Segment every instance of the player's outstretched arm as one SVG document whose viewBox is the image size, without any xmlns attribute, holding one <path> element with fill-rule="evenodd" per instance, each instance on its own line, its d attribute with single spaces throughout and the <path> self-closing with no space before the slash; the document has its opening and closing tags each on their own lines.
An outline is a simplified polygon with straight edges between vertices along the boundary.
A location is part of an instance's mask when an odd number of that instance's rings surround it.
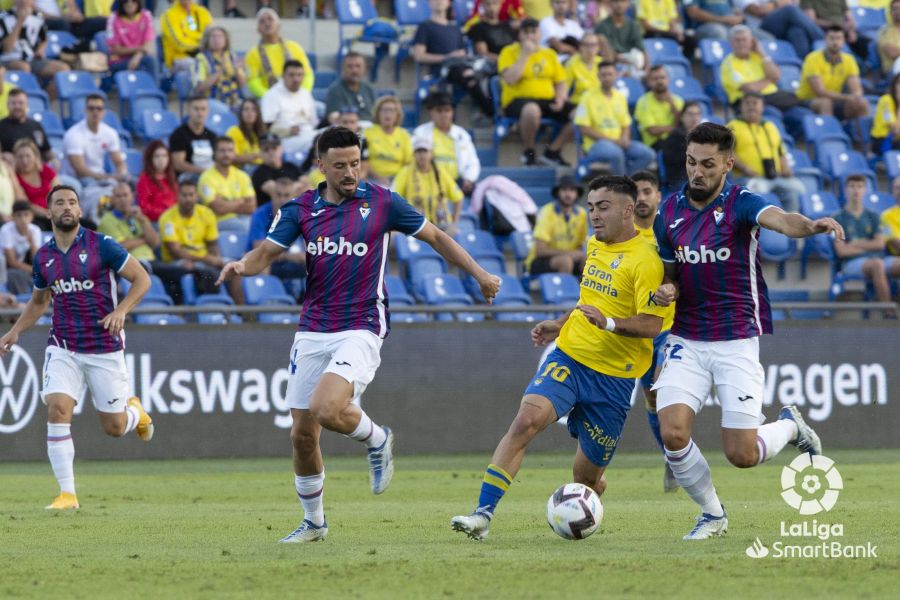
<svg viewBox="0 0 900 600">
<path fill-rule="evenodd" d="M 758 222 L 760 226 L 773 230 L 793 238 L 803 238 L 822 233 L 829 233 L 838 239 L 844 240 L 844 232 L 842 226 L 832 218 L 826 217 L 812 220 L 798 213 L 788 213 L 776 206 L 771 206 L 759 213 Z"/>
<path fill-rule="evenodd" d="M 11 350 L 12 346 L 18 342 L 19 335 L 34 325 L 41 316 L 43 315 L 50 303 L 51 297 L 51 290 L 49 288 L 41 290 L 34 289 L 32 295 L 18 319 L 11 329 L 0 340 L 0 358 Z"/>
<path fill-rule="evenodd" d="M 660 333 L 662 326 L 662 318 L 654 315 L 646 314 L 639 314 L 632 317 L 617 319 L 607 318 L 596 306 L 586 305 L 577 305 L 576 309 L 581 311 L 589 322 L 598 328 L 607 330 L 617 335 L 626 337 L 645 338 L 654 338 Z"/>
<path fill-rule="evenodd" d="M 221 272 L 216 282 L 216 286 L 228 281 L 234 277 L 251 276 L 259 274 L 270 266 L 274 260 L 284 252 L 285 248 L 267 239 L 255 248 L 246 254 L 238 261 L 234 261 L 226 263 Z"/>
<path fill-rule="evenodd" d="M 462 269 L 472 276 L 477 282 L 486 301 L 490 304 L 498 292 L 501 284 L 500 278 L 487 272 L 457 243 L 451 237 L 428 221 L 415 237 L 429 244 L 449 263 Z"/>
</svg>

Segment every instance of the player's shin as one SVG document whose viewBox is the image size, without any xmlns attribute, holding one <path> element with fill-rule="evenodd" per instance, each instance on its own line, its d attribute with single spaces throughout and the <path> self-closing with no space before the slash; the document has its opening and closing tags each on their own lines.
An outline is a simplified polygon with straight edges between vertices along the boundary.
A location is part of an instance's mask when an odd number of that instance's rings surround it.
<svg viewBox="0 0 900 600">
<path fill-rule="evenodd" d="M 477 511 L 486 514 L 489 518 L 492 517 L 497 505 L 511 485 L 512 480 L 512 476 L 503 469 L 494 464 L 489 464 L 486 469 L 481 487 Z"/>
<path fill-rule="evenodd" d="M 721 516 L 724 512 L 713 485 L 710 468 L 705 458 L 696 444 L 691 439 L 685 448 L 678 450 L 665 449 L 666 458 L 678 483 L 685 491 L 701 508 L 702 512 L 714 516 Z"/>
<path fill-rule="evenodd" d="M 322 472 L 314 475 L 307 476 L 295 475 L 295 486 L 298 497 L 305 513 L 304 518 L 317 526 L 323 526 L 325 522 L 323 503 L 323 499 L 325 475 L 324 470 Z"/>
<path fill-rule="evenodd" d="M 71 432 L 71 425 L 67 423 L 48 423 L 47 444 L 48 457 L 54 474 L 59 484 L 61 493 L 75 494 L 75 484 L 73 464 L 75 452 Z"/>
<path fill-rule="evenodd" d="M 361 442 L 366 444 L 367 448 L 377 448 L 384 444 L 386 438 L 386 434 L 383 428 L 373 422 L 369 416 L 360 408 L 360 421 L 356 428 L 347 437 Z"/>
</svg>

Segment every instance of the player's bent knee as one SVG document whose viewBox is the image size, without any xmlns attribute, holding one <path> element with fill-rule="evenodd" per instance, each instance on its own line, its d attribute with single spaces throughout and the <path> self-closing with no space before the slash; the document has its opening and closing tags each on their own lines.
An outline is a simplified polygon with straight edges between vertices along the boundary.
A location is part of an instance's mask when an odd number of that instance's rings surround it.
<svg viewBox="0 0 900 600">
<path fill-rule="evenodd" d="M 103 420 L 102 425 L 105 434 L 111 437 L 122 437 L 126 431 L 126 423 L 124 422 L 108 420 Z"/>
<path fill-rule="evenodd" d="M 756 466 L 758 463 L 758 457 L 756 448 L 753 446 L 749 448 L 728 448 L 725 452 L 727 458 L 732 465 L 739 468 L 748 468 Z"/>
</svg>

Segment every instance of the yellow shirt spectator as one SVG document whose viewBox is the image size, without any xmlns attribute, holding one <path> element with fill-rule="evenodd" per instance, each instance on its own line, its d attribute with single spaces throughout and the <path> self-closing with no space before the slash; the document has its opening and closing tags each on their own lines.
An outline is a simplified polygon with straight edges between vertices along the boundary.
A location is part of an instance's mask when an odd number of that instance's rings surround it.
<svg viewBox="0 0 900 600">
<path fill-rule="evenodd" d="M 247 53 L 244 59 L 245 65 L 248 75 L 248 86 L 251 92 L 258 98 L 262 97 L 270 87 L 268 77 L 271 73 L 275 78 L 280 78 L 283 72 L 286 54 L 292 59 L 297 60 L 303 64 L 304 70 L 304 77 L 301 87 L 306 90 L 311 92 L 314 86 L 314 71 L 304 49 L 296 42 L 289 40 L 283 40 L 279 43 L 261 44 L 252 47 Z M 260 52 L 261 47 L 268 61 L 264 61 Z"/>
<path fill-rule="evenodd" d="M 428 221 L 439 226 L 451 222 L 456 210 L 454 205 L 462 201 L 464 194 L 447 171 L 441 166 L 437 166 L 426 173 L 422 173 L 416 168 L 416 164 L 412 163 L 401 168 L 393 182 L 392 189 L 403 197 L 415 208 L 424 214 Z M 437 181 L 435 169 L 440 176 L 440 182 Z"/>
<path fill-rule="evenodd" d="M 618 320 L 641 314 L 654 315 L 664 319 L 668 309 L 646 301 L 655 293 L 663 279 L 663 266 L 656 251 L 639 234 L 627 241 L 614 244 L 602 243 L 592 236 L 588 242 L 587 255 L 578 303 L 597 307 L 605 315 Z M 650 366 L 652 356 L 653 340 L 649 338 L 636 338 L 617 335 L 590 324 L 581 311 L 574 310 L 559 333 L 558 347 L 575 360 L 601 373 L 616 377 L 634 377 L 643 375 Z"/>
<path fill-rule="evenodd" d="M 554 50 L 547 48 L 540 48 L 529 56 L 521 78 L 516 84 L 511 86 L 505 83 L 501 75 L 501 104 L 504 108 L 514 100 L 521 98 L 540 100 L 552 100 L 555 96 L 555 84 L 567 80 L 566 72 Z M 517 62 L 520 55 L 521 45 L 517 42 L 504 47 L 498 57 L 498 72 L 502 74 L 504 70 Z"/>
<path fill-rule="evenodd" d="M 891 127 L 897 118 L 897 107 L 891 95 L 886 93 L 880 98 L 876 107 L 871 132 L 871 137 L 876 138 L 886 138 L 890 133 Z"/>
<path fill-rule="evenodd" d="M 539 21 L 545 17 L 553 15 L 552 14 L 551 0 L 522 0 L 521 3 L 523 9 L 526 16 L 535 19 Z"/>
<path fill-rule="evenodd" d="M 433 156 L 435 163 L 446 171 L 454 182 L 459 177 L 456 149 L 453 139 L 435 127 L 432 134 Z"/>
<path fill-rule="evenodd" d="M 227 176 L 223 176 L 214 165 L 202 173 L 198 182 L 198 192 L 200 200 L 205 206 L 211 203 L 219 196 L 227 200 L 238 200 L 250 196 L 255 196 L 255 192 L 249 175 L 237 167 L 231 166 Z M 236 217 L 236 213 L 227 213 L 217 217 L 219 221 Z"/>
<path fill-rule="evenodd" d="M 87 18 L 96 17 L 110 17 L 112 6 L 114 4 L 114 0 L 84 0 L 83 9 L 83 13 Z"/>
<path fill-rule="evenodd" d="M 891 73 L 894 64 L 894 60 L 885 54 L 882 47 L 883 44 L 887 44 L 900 45 L 900 27 L 893 26 L 890 21 L 890 15 L 888 15 L 887 24 L 880 29 L 878 35 L 877 42 L 881 63 L 882 71 L 886 74 Z"/>
<path fill-rule="evenodd" d="M 743 93 L 740 89 L 742 85 L 764 79 L 765 75 L 762 56 L 753 51 L 747 59 L 739 59 L 732 53 L 726 56 L 720 66 L 721 81 L 728 98 L 728 103 L 734 103 L 742 97 Z M 777 85 L 771 82 L 759 93 L 766 95 L 777 91 Z"/>
<path fill-rule="evenodd" d="M 176 60 L 191 58 L 199 49 L 202 36 L 205 29 L 212 23 L 213 19 L 207 9 L 192 2 L 187 10 L 180 2 L 174 2 L 163 14 L 160 20 L 163 52 L 166 65 L 171 68 Z"/>
<path fill-rule="evenodd" d="M 412 162 L 413 154 L 410 135 L 406 130 L 400 127 L 395 127 L 389 135 L 378 125 L 374 125 L 365 130 L 365 137 L 368 145 L 369 157 L 369 170 L 373 175 L 387 179 L 395 177 L 402 167 Z"/>
<path fill-rule="evenodd" d="M 886 239 L 900 238 L 900 206 L 894 206 L 884 211 L 881 216 L 881 223 L 884 235 Z M 897 253 L 891 250 L 890 253 L 896 255 Z"/>
<path fill-rule="evenodd" d="M 242 155 L 261 152 L 258 139 L 248 140 L 239 127 L 235 125 L 229 128 L 226 132 L 225 137 L 229 137 L 234 141 L 235 147 L 235 154 L 239 156 Z M 262 159 L 258 158 L 250 164 L 262 164 Z"/>
<path fill-rule="evenodd" d="M 661 31 L 670 31 L 671 21 L 678 18 L 678 11 L 674 0 L 639 0 L 636 9 L 636 14 L 638 18 L 648 22 L 655 29 Z"/>
<path fill-rule="evenodd" d="M 801 75 L 801 80 L 797 95 L 801 100 L 808 100 L 816 97 L 809 83 L 810 77 L 819 77 L 826 90 L 836 93 L 841 93 L 847 80 L 853 76 L 859 76 L 859 69 L 856 60 L 849 54 L 842 52 L 839 63 L 833 64 L 825 57 L 824 50 L 820 50 L 807 55 L 804 60 Z"/>
<path fill-rule="evenodd" d="M 201 258 L 207 255 L 207 244 L 218 240 L 219 236 L 216 216 L 208 207 L 198 204 L 194 206 L 193 214 L 189 217 L 185 217 L 180 213 L 177 205 L 172 206 L 161 215 L 158 222 L 161 234 L 162 246 L 162 259 L 166 262 L 170 262 L 174 259 L 167 249 L 165 242 L 176 242 L 191 255 L 197 258 Z"/>
<path fill-rule="evenodd" d="M 565 68 L 567 79 L 574 85 L 568 101 L 577 104 L 585 92 L 599 87 L 598 67 L 602 61 L 602 57 L 596 56 L 592 65 L 586 65 L 583 58 L 580 54 L 574 54 L 566 63 Z"/>
<path fill-rule="evenodd" d="M 0 119 L 6 118 L 8 115 L 8 108 L 7 104 L 10 91 L 17 87 L 11 83 L 7 81 L 3 81 L 3 88 L 0 92 Z"/>
<path fill-rule="evenodd" d="M 739 119 L 734 119 L 726 125 L 735 133 L 735 154 L 738 159 L 758 174 L 764 174 L 763 159 L 774 159 L 777 172 L 782 173 L 781 157 L 783 153 L 783 145 L 779 130 L 772 122 L 765 121 L 759 124 L 752 124 Z"/>
<path fill-rule="evenodd" d="M 648 92 L 639 98 L 635 106 L 634 117 L 639 126 L 643 143 L 647 145 L 652 146 L 668 136 L 652 135 L 647 132 L 648 127 L 676 125 L 675 115 L 668 103 L 657 100 L 653 92 Z M 684 100 L 676 95 L 672 95 L 673 101 L 679 111 L 683 109 Z"/>
<path fill-rule="evenodd" d="M 600 87 L 586 93 L 582 98 L 576 110 L 574 122 L 576 126 L 583 125 L 597 129 L 605 138 L 618 139 L 622 136 L 623 128 L 631 127 L 632 119 L 628 110 L 627 101 L 624 95 L 616 89 L 611 90 L 611 94 L 607 96 Z M 583 141 L 583 147 L 585 151 L 589 150 L 595 141 L 586 137 Z"/>
<path fill-rule="evenodd" d="M 549 247 L 554 250 L 569 251 L 579 250 L 584 247 L 588 234 L 588 221 L 587 212 L 583 207 L 575 205 L 569 215 L 564 214 L 558 202 L 553 202 L 543 206 L 538 213 L 533 234 L 534 239 L 543 241 Z M 525 262 L 525 270 L 529 270 L 534 259 L 536 250 L 533 246 Z"/>
</svg>

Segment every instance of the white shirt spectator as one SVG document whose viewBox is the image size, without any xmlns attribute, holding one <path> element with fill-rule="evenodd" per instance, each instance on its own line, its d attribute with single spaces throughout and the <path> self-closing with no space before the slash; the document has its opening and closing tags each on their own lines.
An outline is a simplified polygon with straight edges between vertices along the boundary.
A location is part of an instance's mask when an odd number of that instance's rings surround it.
<svg viewBox="0 0 900 600">
<path fill-rule="evenodd" d="M 552 15 L 544 18 L 540 21 L 539 29 L 541 46 L 549 47 L 549 39 L 554 38 L 560 41 L 567 37 L 572 37 L 579 40 L 584 36 L 584 30 L 578 22 L 572 19 L 565 19 L 563 24 L 558 23 Z M 570 55 L 560 55 L 560 60 L 563 61 Z"/>
<path fill-rule="evenodd" d="M 263 95 L 261 102 L 261 112 L 263 121 L 270 125 L 270 132 L 277 134 L 282 138 L 282 144 L 285 152 L 307 151 L 312 142 L 318 120 L 315 102 L 310 92 L 301 88 L 294 92 L 289 91 L 285 86 L 283 81 L 279 81 Z M 299 132 L 292 131 L 293 127 L 299 127 Z"/>
<path fill-rule="evenodd" d="M 82 119 L 66 132 L 63 142 L 63 150 L 67 158 L 71 155 L 80 155 L 84 157 L 86 169 L 96 172 L 106 172 L 104 161 L 106 154 L 114 152 L 120 152 L 120 139 L 118 133 L 110 126 L 105 123 L 101 122 L 96 133 L 91 131 L 87 125 L 86 120 Z M 67 160 L 68 174 L 75 176 L 76 174 Z"/>
<path fill-rule="evenodd" d="M 773 2 L 773 0 L 733 0 L 733 5 L 742 12 L 745 18 L 744 23 L 747 27 L 758 28 L 762 20 L 761 19 L 745 12 L 747 7 L 756 5 L 760 7 Z"/>
<path fill-rule="evenodd" d="M 46 17 L 61 17 L 61 12 L 60 7 L 56 0 L 35 0 L 35 9 L 41 13 Z"/>
<path fill-rule="evenodd" d="M 0 250 L 12 249 L 18 260 L 24 261 L 33 244 L 35 248 L 40 248 L 42 244 L 42 236 L 41 231 L 38 226 L 32 223 L 28 225 L 28 236 L 23 236 L 18 230 L 15 222 L 11 221 L 4 224 L 0 229 Z"/>
<path fill-rule="evenodd" d="M 36 12 L 26 18 L 12 51 L 0 55 L 0 60 L 19 60 L 30 61 L 34 59 L 36 49 L 44 40 L 46 36 L 45 19 Z M 14 9 L 0 13 L 0 39 L 6 38 L 15 29 L 17 22 L 17 17 Z"/>
<path fill-rule="evenodd" d="M 458 175 L 461 179 L 473 182 L 478 181 L 481 171 L 481 163 L 471 136 L 465 129 L 453 123 L 447 135 L 453 140 L 456 153 Z M 432 141 L 435 127 L 433 122 L 427 122 L 417 127 L 413 132 L 412 138 L 423 137 Z"/>
</svg>

